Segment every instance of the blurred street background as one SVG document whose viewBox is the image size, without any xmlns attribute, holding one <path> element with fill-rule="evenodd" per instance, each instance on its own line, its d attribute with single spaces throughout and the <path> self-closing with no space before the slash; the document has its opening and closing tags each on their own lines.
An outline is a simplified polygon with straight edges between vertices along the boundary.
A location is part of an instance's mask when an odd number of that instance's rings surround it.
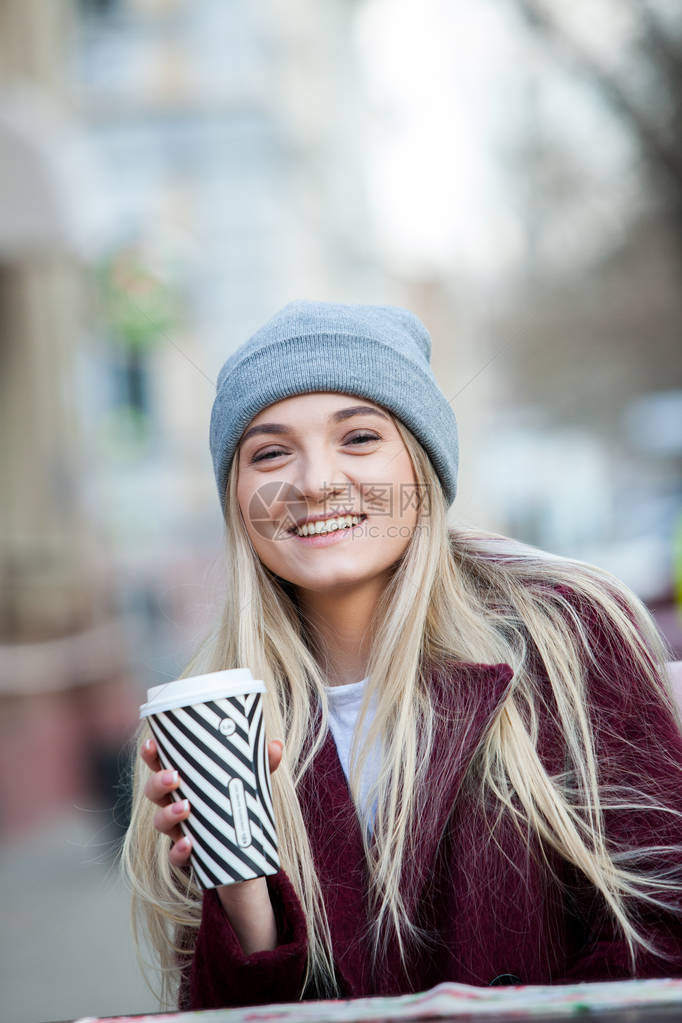
<svg viewBox="0 0 682 1023">
<path fill-rule="evenodd" d="M 462 472 L 451 521 L 491 529 L 610 569 L 649 604 L 678 659 L 682 655 L 682 9 L 676 0 L 229 0 L 4 0 L 0 6 L 0 434 L 2 441 L 0 628 L 0 875 L 4 923 L 0 945 L 2 1018 L 18 1023 L 159 1010 L 137 967 L 116 855 L 128 819 L 127 769 L 138 708 L 148 687 L 175 678 L 209 630 L 220 602 L 222 523 L 208 447 L 208 425 L 217 372 L 227 356 L 282 305 L 295 298 L 398 304 L 415 310 L 432 333 L 434 373 L 459 418 Z"/>
</svg>

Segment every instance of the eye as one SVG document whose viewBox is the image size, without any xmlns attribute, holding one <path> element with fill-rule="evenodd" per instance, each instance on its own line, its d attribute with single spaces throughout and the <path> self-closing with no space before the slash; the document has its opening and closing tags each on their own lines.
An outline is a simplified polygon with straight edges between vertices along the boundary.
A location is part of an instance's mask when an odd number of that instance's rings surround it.
<svg viewBox="0 0 682 1023">
<path fill-rule="evenodd" d="M 271 449 L 267 451 L 251 458 L 251 464 L 275 457 L 276 457 L 283 453 L 280 449 Z"/>
<path fill-rule="evenodd" d="M 363 433 L 355 436 L 346 442 L 349 443 L 355 443 L 376 440 L 381 439 L 376 435 L 368 433 Z"/>
<path fill-rule="evenodd" d="M 251 464 L 265 460 L 270 460 L 286 453 L 280 448 L 271 448 L 251 458 L 249 463 Z M 364 443 L 382 439 L 378 435 L 371 433 L 364 432 L 355 435 L 343 442 L 347 444 L 353 444 Z"/>
</svg>

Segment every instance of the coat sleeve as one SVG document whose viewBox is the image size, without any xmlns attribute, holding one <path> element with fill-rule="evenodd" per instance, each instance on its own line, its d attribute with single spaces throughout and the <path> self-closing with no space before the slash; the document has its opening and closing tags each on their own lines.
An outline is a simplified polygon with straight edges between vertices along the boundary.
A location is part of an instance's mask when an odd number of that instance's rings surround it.
<svg viewBox="0 0 682 1023">
<path fill-rule="evenodd" d="M 281 869 L 277 874 L 267 877 L 267 883 L 277 925 L 278 943 L 275 949 L 245 955 L 220 901 L 215 889 L 206 889 L 203 894 L 201 919 L 192 956 L 182 966 L 177 1008 L 182 1011 L 266 1004 L 278 1002 L 293 1002 L 300 999 L 305 975 L 308 948 L 305 917 L 300 902 L 286 873 Z"/>
<path fill-rule="evenodd" d="M 611 852 L 635 851 L 625 866 L 673 881 L 673 890 L 655 886 L 649 891 L 667 904 L 667 908 L 640 901 L 635 908 L 635 926 L 657 950 L 651 952 L 638 945 L 634 969 L 628 946 L 602 896 L 574 869 L 567 871 L 568 927 L 568 959 L 564 976 L 555 978 L 556 983 L 615 979 L 682 976 L 682 735 L 674 708 L 657 693 L 644 673 L 623 650 L 594 609 L 583 610 L 597 664 L 587 673 L 586 700 L 592 717 L 600 784 L 608 802 L 609 792 L 628 797 L 624 805 L 604 810 L 605 836 Z"/>
</svg>

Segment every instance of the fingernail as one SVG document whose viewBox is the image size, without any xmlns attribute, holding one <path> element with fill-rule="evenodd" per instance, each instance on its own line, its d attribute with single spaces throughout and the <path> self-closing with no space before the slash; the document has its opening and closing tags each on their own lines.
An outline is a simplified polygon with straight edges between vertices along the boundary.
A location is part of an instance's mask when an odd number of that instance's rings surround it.
<svg viewBox="0 0 682 1023">
<path fill-rule="evenodd" d="M 167 771 L 163 773 L 162 777 L 162 781 L 164 785 L 175 785 L 178 781 L 178 774 L 177 770 L 175 771 Z"/>
<path fill-rule="evenodd" d="M 179 849 L 182 851 L 185 851 L 189 849 L 191 845 L 191 840 L 187 837 L 182 838 L 184 839 L 179 840 L 177 844 Z"/>
<path fill-rule="evenodd" d="M 175 802 L 172 808 L 172 813 L 176 815 L 180 815 L 185 812 L 189 809 L 189 804 L 187 799 Z"/>
<path fill-rule="evenodd" d="M 152 739 L 147 739 L 144 744 L 144 748 L 147 752 L 151 751 L 152 745 Z"/>
</svg>

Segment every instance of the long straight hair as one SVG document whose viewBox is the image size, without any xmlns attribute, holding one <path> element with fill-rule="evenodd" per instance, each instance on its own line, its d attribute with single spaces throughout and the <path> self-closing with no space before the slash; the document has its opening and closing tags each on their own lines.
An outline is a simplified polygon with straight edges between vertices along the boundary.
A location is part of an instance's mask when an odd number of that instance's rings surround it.
<svg viewBox="0 0 682 1023">
<path fill-rule="evenodd" d="M 370 942 L 376 959 L 392 934 L 403 957 L 411 945 L 427 939 L 412 917 L 400 882 L 414 824 L 427 809 L 424 781 L 432 751 L 436 710 L 426 667 L 453 661 L 509 664 L 514 671 L 511 687 L 478 752 L 480 797 L 579 870 L 601 894 L 628 944 L 634 965 L 638 949 L 652 947 L 638 927 L 632 899 L 666 905 L 661 892 L 680 892 L 680 881 L 660 869 L 636 867 L 647 861 L 630 849 L 612 850 L 605 837 L 604 810 L 638 805 L 633 792 L 613 792 L 600 785 L 593 724 L 585 691 L 587 671 L 596 669 L 582 607 L 593 609 L 604 630 L 651 692 L 680 724 L 664 670 L 669 653 L 643 603 L 615 577 L 586 563 L 551 555 L 494 533 L 447 527 L 447 509 L 439 480 L 425 451 L 401 421 L 392 418 L 411 458 L 421 500 L 414 532 L 383 593 L 374 614 L 366 691 L 351 755 L 350 790 L 358 806 L 362 768 L 375 742 L 381 747 L 380 770 L 367 802 L 377 801 L 373 843 L 365 842 L 372 913 Z M 267 737 L 284 739 L 284 757 L 272 780 L 281 861 L 301 902 L 308 929 L 308 966 L 305 979 L 321 997 L 336 994 L 329 924 L 298 796 L 299 785 L 325 738 L 328 721 L 324 674 L 291 585 L 263 565 L 250 542 L 237 500 L 236 458 L 227 485 L 224 511 L 226 595 L 221 617 L 181 676 L 247 665 L 266 685 L 264 708 Z M 133 807 L 130 825 L 122 848 L 121 867 L 132 892 L 131 923 L 139 962 L 161 971 L 161 1004 L 171 1007 L 176 1000 L 180 966 L 189 959 L 201 917 L 202 892 L 192 871 L 172 866 L 168 860 L 169 840 L 153 828 L 154 805 L 142 793 L 148 772 L 138 753 L 151 732 L 145 720 L 132 740 Z M 560 777 L 549 776 L 537 750 L 539 707 L 536 654 L 550 684 L 565 742 L 568 770 Z M 375 711 L 362 746 L 357 738 L 370 705 Z M 145 962 L 141 946 L 142 931 L 153 951 L 154 963 Z M 648 796 L 646 806 L 659 805 Z"/>
</svg>

